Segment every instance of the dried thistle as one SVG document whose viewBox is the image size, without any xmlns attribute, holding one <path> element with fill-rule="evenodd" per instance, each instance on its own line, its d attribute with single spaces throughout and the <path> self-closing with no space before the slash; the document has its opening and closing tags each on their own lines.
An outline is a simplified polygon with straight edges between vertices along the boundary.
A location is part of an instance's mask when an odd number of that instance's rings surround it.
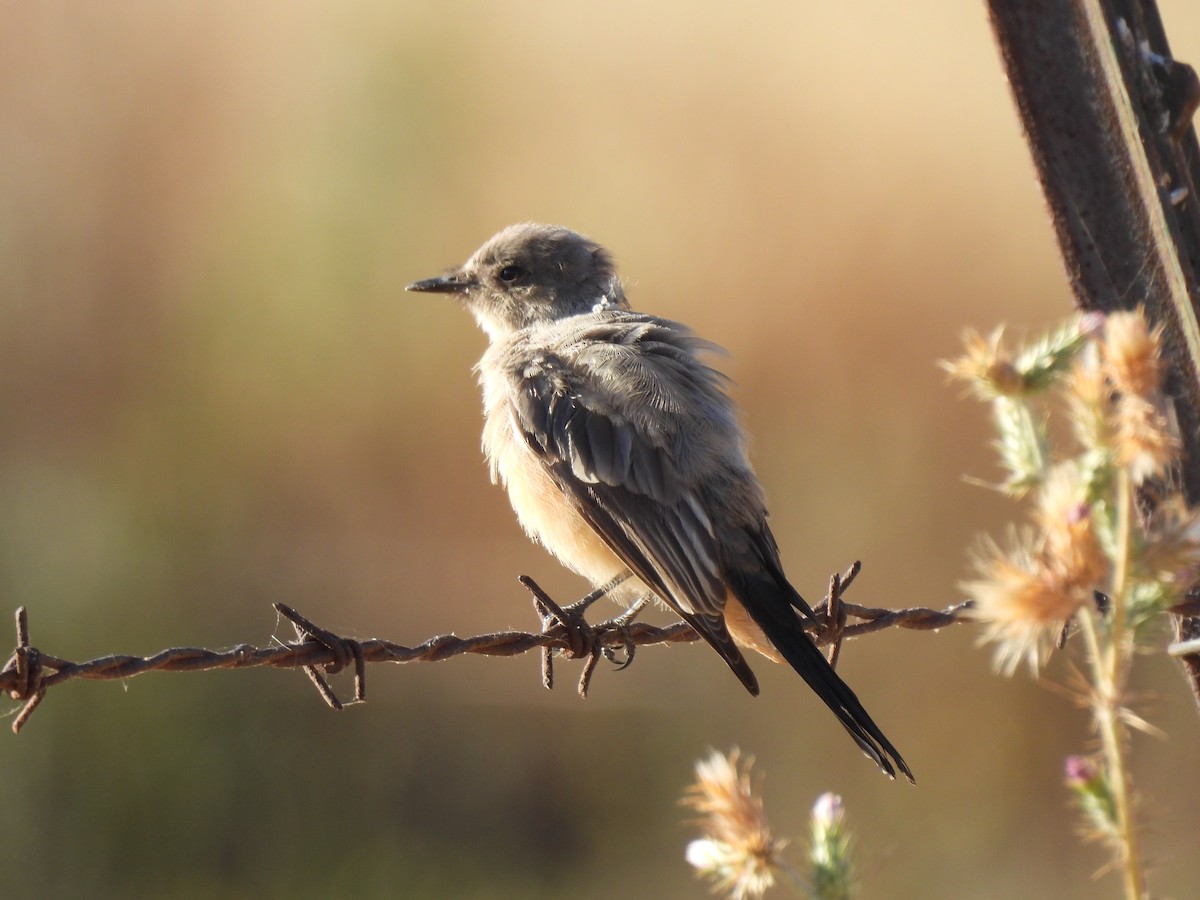
<svg viewBox="0 0 1200 900">
<path fill-rule="evenodd" d="M 1107 318 L 1102 355 L 1104 372 L 1117 395 L 1113 417 L 1112 436 L 1119 464 L 1127 467 L 1136 485 L 1149 478 L 1162 476 L 1176 461 L 1179 451 L 1179 441 L 1170 424 L 1160 392 L 1162 375 L 1161 350 L 1163 331 L 1161 326 L 1152 330 L 1140 309 L 1135 312 L 1114 313 Z"/>
<path fill-rule="evenodd" d="M 1046 390 L 1097 329 L 1097 320 L 1090 315 L 1069 321 L 1057 330 L 1034 342 L 1015 355 L 1006 348 L 1003 341 L 1003 326 L 997 327 L 985 338 L 972 328 L 964 332 L 964 355 L 955 360 L 944 361 L 940 364 L 954 379 L 965 381 L 978 398 L 988 401 L 1001 397 L 1021 397 Z"/>
<path fill-rule="evenodd" d="M 954 379 L 965 381 L 976 396 L 991 403 L 994 421 L 999 436 L 996 446 L 1008 475 L 1001 489 L 1018 498 L 1040 483 L 1047 467 L 1047 441 L 1044 425 L 1029 406 L 1032 397 L 1047 390 L 1078 354 L 1097 329 L 1092 316 L 1070 322 L 1015 354 L 1004 346 L 1002 328 L 996 328 L 986 339 L 973 329 L 964 333 L 964 355 L 955 360 L 942 361 L 941 365 Z"/>
<path fill-rule="evenodd" d="M 1106 370 L 1115 390 L 1121 394 L 1149 398 L 1158 393 L 1161 383 L 1161 347 L 1163 331 L 1161 326 L 1151 329 L 1141 308 L 1135 311 L 1113 313 L 1107 316 L 1104 328 L 1103 353 Z"/>
<path fill-rule="evenodd" d="M 1087 486 L 1075 462 L 1063 462 L 1050 469 L 1040 489 L 1034 519 L 1038 528 L 1012 532 L 1008 550 L 985 538 L 974 560 L 977 577 L 961 585 L 976 602 L 974 616 L 986 624 L 982 640 L 997 644 L 997 669 L 1011 675 L 1022 660 L 1026 660 L 1035 674 L 1065 625 L 1109 576 L 1111 565 L 1098 534 L 1093 510 L 1086 500 Z"/>
<path fill-rule="evenodd" d="M 955 379 L 964 381 L 979 398 L 988 401 L 998 397 L 1019 395 L 1025 391 L 1024 379 L 1017 369 L 1014 359 L 1003 345 L 1003 326 L 995 328 L 986 338 L 973 329 L 968 329 L 963 336 L 965 354 L 956 360 L 942 361 L 941 366 Z"/>
<path fill-rule="evenodd" d="M 1010 473 L 1007 487 L 1038 485 L 1032 528 L 1014 533 L 1007 550 L 986 539 L 974 561 L 977 577 L 964 585 L 976 602 L 976 616 L 985 623 L 984 639 L 998 643 L 997 662 L 1008 673 L 1024 658 L 1036 670 L 1055 633 L 1076 622 L 1089 685 L 1086 694 L 1102 749 L 1095 761 L 1077 756 L 1068 761 L 1067 782 L 1089 822 L 1088 834 L 1104 838 L 1124 875 L 1127 897 L 1143 897 L 1145 888 L 1127 746 L 1130 728 L 1152 729 L 1128 707 L 1130 671 L 1138 651 L 1164 613 L 1180 602 L 1200 566 L 1200 516 L 1167 490 L 1181 444 L 1161 390 L 1163 329 L 1150 327 L 1141 310 L 1106 317 L 1087 316 L 1077 324 L 1079 341 L 1069 340 L 1070 326 L 1009 359 L 1026 383 L 1043 383 L 1025 372 L 1030 360 L 1040 360 L 1045 386 L 1061 385 L 1079 450 L 1070 453 L 1051 445 L 1033 399 L 976 386 L 975 393 L 990 400 L 1000 439 L 1002 462 Z M 1157 509 L 1149 519 L 1139 513 L 1135 492 L 1149 477 L 1160 481 Z M 953 371 L 961 377 L 978 376 L 983 367 L 960 364 Z M 1094 593 L 1107 601 L 1099 607 L 1089 602 Z M 968 359 L 983 352 L 968 343 Z"/>
<path fill-rule="evenodd" d="M 696 781 L 688 789 L 682 802 L 702 815 L 703 837 L 688 844 L 686 858 L 699 875 L 713 881 L 714 891 L 724 891 L 734 900 L 747 900 L 761 897 L 785 867 L 780 855 L 785 842 L 773 836 L 765 815 L 759 785 L 754 784 L 751 777 L 753 757 L 742 758 L 736 747 L 727 756 L 714 750 L 707 759 L 698 761 L 695 766 Z"/>
<path fill-rule="evenodd" d="M 1035 674 L 1064 625 L 1075 614 L 1083 598 L 1075 586 L 1066 584 L 1044 565 L 1032 531 L 1012 533 L 1009 549 L 1005 550 L 989 538 L 984 538 L 973 562 L 978 576 L 961 584 L 962 589 L 975 600 L 974 616 L 985 624 L 982 641 L 997 644 L 996 665 L 1001 672 L 1010 676 L 1024 659 Z"/>
<path fill-rule="evenodd" d="M 1075 595 L 1078 605 L 1107 580 L 1111 566 L 1099 539 L 1091 505 L 1087 501 L 1087 486 L 1082 480 L 1079 466 L 1073 461 L 1066 461 L 1053 467 L 1041 486 L 1034 518 L 1043 536 L 1041 563 L 1062 592 Z"/>
<path fill-rule="evenodd" d="M 1160 404 L 1136 395 L 1122 395 L 1115 407 L 1113 441 L 1117 451 L 1117 461 L 1128 469 L 1135 484 L 1143 484 L 1148 478 L 1162 478 L 1178 457 L 1180 444 Z"/>
</svg>

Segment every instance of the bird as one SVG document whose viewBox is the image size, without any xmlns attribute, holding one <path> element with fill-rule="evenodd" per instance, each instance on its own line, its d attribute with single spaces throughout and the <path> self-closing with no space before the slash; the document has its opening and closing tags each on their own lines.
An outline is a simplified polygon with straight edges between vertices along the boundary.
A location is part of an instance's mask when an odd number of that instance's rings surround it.
<svg viewBox="0 0 1200 900">
<path fill-rule="evenodd" d="M 785 576 L 776 539 L 768 525 L 765 495 L 747 456 L 747 442 L 726 377 L 704 360 L 721 349 L 677 322 L 632 310 L 610 252 L 594 241 L 563 226 L 525 223 L 508 226 L 489 239 L 460 266 L 408 285 L 406 291 L 450 295 L 469 311 L 490 340 L 476 368 L 484 403 L 483 448 L 493 481 L 504 485 L 523 530 L 570 568 L 599 587 L 626 576 L 625 589 L 651 594 L 685 620 L 719 655 L 753 696 L 759 693 L 758 681 L 741 650 L 743 646 L 794 669 L 835 715 L 864 753 L 893 779 L 897 769 L 914 782 L 909 766 L 803 629 L 814 612 Z"/>
</svg>

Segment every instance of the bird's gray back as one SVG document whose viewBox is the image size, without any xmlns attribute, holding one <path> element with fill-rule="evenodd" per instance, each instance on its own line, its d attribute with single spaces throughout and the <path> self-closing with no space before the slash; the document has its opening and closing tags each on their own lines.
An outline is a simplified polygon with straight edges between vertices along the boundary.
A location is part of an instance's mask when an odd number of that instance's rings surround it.
<svg viewBox="0 0 1200 900">
<path fill-rule="evenodd" d="M 726 479 L 733 474 L 752 477 L 734 404 L 726 392 L 728 379 L 701 359 L 700 353 L 721 351 L 719 347 L 701 339 L 681 324 L 649 315 L 621 310 L 608 310 L 569 317 L 524 329 L 492 345 L 478 366 L 486 394 L 492 394 L 493 407 L 502 392 L 509 404 L 528 406 L 530 381 L 538 380 L 554 394 L 572 398 L 596 414 L 630 428 L 633 438 L 661 450 L 687 484 L 703 484 L 710 478 Z M 565 427 L 565 422 L 551 418 L 534 424 L 551 432 Z"/>
</svg>

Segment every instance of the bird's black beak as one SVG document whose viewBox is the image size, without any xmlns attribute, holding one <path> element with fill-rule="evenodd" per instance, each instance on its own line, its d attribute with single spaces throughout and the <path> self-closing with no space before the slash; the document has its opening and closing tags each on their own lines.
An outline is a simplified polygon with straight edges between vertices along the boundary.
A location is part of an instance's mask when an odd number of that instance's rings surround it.
<svg viewBox="0 0 1200 900">
<path fill-rule="evenodd" d="M 405 291 L 437 293 L 458 294 L 467 293 L 472 285 L 471 280 L 464 276 L 461 272 L 456 270 L 437 277 L 414 282 L 406 286 Z"/>
</svg>

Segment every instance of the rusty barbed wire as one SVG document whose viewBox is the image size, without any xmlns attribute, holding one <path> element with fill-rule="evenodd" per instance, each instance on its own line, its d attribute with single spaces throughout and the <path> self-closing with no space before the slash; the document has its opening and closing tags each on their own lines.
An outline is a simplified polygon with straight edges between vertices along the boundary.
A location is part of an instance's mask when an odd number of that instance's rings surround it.
<svg viewBox="0 0 1200 900">
<path fill-rule="evenodd" d="M 698 641 L 700 636 L 684 622 L 662 627 L 632 620 L 642 605 L 592 627 L 582 617 L 587 607 L 613 586 L 599 589 L 572 606 L 560 607 L 529 576 L 521 576 L 520 582 L 532 593 L 542 632 L 502 631 L 462 639 L 452 633 L 438 635 L 412 647 L 381 639 L 348 639 L 315 625 L 286 604 L 274 603 L 275 610 L 295 626 L 297 641 L 264 648 L 245 643 L 221 651 L 189 647 L 172 647 L 149 656 L 111 655 L 77 663 L 40 651 L 31 645 L 26 608 L 16 610 L 17 645 L 0 674 L 0 689 L 22 704 L 11 726 L 15 734 L 21 730 L 50 688 L 74 679 L 104 680 L 123 679 L 153 671 L 170 672 L 266 667 L 303 669 L 331 708 L 344 708 L 324 678 L 354 664 L 354 703 L 365 702 L 366 663 L 436 662 L 460 655 L 515 656 L 537 649 L 541 652 L 543 685 L 553 687 L 553 657 L 586 660 L 576 690 L 586 699 L 591 679 L 602 657 L 621 669 L 629 666 L 639 646 Z M 844 640 L 894 627 L 931 631 L 963 621 L 970 600 L 939 611 L 920 607 L 891 610 L 849 604 L 841 597 L 862 567 L 856 562 L 844 575 L 831 577 L 829 596 L 814 609 L 814 621 L 805 625 L 820 646 L 830 646 L 834 661 Z"/>
</svg>

